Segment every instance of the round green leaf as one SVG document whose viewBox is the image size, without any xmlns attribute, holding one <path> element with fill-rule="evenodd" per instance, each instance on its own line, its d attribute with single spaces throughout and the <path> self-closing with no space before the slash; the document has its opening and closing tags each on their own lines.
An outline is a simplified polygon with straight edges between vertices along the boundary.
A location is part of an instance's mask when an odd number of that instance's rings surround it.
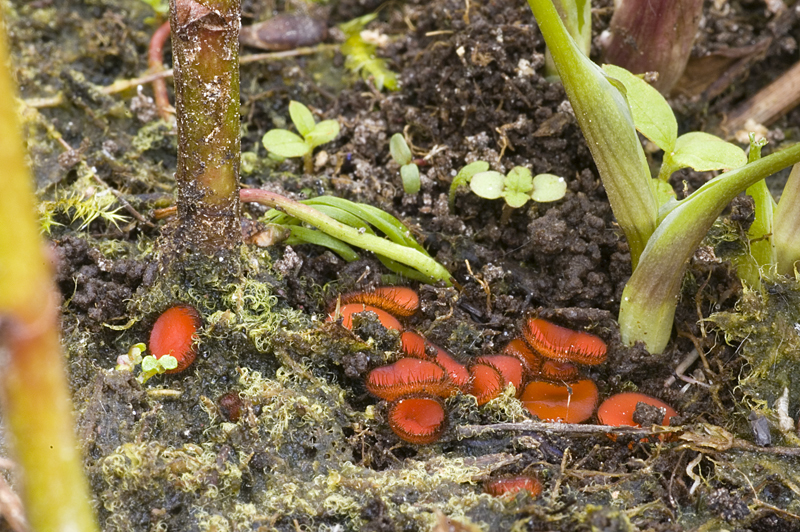
<svg viewBox="0 0 800 532">
<path fill-rule="evenodd" d="M 406 194 L 414 194 L 418 193 L 421 187 L 420 174 L 417 165 L 412 163 L 413 164 L 407 164 L 401 167 L 400 171 L 404 190 Z"/>
<path fill-rule="evenodd" d="M 171 370 L 177 368 L 178 362 L 176 358 L 170 355 L 164 355 L 157 360 L 159 364 L 163 370 Z"/>
<path fill-rule="evenodd" d="M 289 131 L 280 129 L 275 129 L 267 132 L 262 139 L 263 146 L 270 152 L 281 157 L 287 158 L 303 156 L 310 151 L 310 146 L 299 136 Z"/>
<path fill-rule="evenodd" d="M 339 135 L 340 127 L 336 120 L 325 120 L 315 125 L 312 131 L 305 135 L 305 138 L 311 146 L 313 148 L 329 142 L 335 139 Z"/>
<path fill-rule="evenodd" d="M 479 196 L 486 199 L 496 199 L 501 197 L 503 192 L 505 176 L 499 172 L 493 171 L 488 171 L 484 172 L 480 172 L 472 176 L 470 183 L 470 187 L 473 192 Z"/>
<path fill-rule="evenodd" d="M 143 372 L 151 372 L 155 370 L 158 366 L 158 361 L 154 355 L 148 355 L 142 359 L 141 368 Z"/>
<path fill-rule="evenodd" d="M 390 140 L 390 154 L 393 160 L 400 165 L 408 165 L 412 159 L 412 154 L 402 134 L 400 133 L 395 133 Z"/>
<path fill-rule="evenodd" d="M 290 116 L 299 133 L 305 138 L 314 128 L 316 123 L 310 110 L 306 106 L 299 102 L 295 101 L 291 101 L 289 105 L 289 110 Z"/>
<path fill-rule="evenodd" d="M 533 178 L 533 191 L 531 194 L 532 200 L 542 203 L 556 201 L 562 199 L 566 192 L 566 181 L 561 177 L 551 174 L 539 174 Z"/>
<path fill-rule="evenodd" d="M 525 205 L 531 198 L 527 193 L 517 192 L 512 192 L 506 191 L 503 196 L 508 206 L 514 208 L 519 208 Z"/>
</svg>

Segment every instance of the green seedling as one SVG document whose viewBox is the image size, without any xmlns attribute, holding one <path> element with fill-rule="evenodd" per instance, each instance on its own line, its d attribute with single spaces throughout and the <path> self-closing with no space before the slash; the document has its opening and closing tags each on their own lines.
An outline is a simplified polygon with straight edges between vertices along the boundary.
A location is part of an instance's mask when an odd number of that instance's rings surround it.
<svg viewBox="0 0 800 532">
<path fill-rule="evenodd" d="M 704 133 L 692 133 L 678 137 L 677 124 L 670 108 L 657 91 L 646 89 L 643 81 L 621 69 L 608 67 L 603 71 L 582 54 L 570 37 L 551 0 L 528 0 L 551 53 L 578 121 L 592 153 L 615 215 L 628 240 L 633 266 L 633 273 L 623 292 L 619 317 L 622 340 L 629 345 L 641 340 L 653 354 L 662 352 L 668 343 L 686 265 L 713 223 L 734 197 L 773 173 L 800 161 L 800 143 L 749 163 L 736 147 Z M 662 192 L 667 179 L 677 168 L 690 167 L 700 170 L 729 169 L 680 202 Z M 652 180 L 636 128 L 665 151 L 664 167 L 656 180 Z"/>
<path fill-rule="evenodd" d="M 140 383 L 144 384 L 151 378 L 156 375 L 165 373 L 170 370 L 177 368 L 178 362 L 176 358 L 170 355 L 165 355 L 157 358 L 153 355 L 142 356 L 146 349 L 145 343 L 138 343 L 130 347 L 127 354 L 118 357 L 116 371 L 133 371 L 137 365 L 141 365 L 141 371 L 137 378 Z"/>
<path fill-rule="evenodd" d="M 419 168 L 413 161 L 411 151 L 405 139 L 401 133 L 395 133 L 390 140 L 390 154 L 392 158 L 400 167 L 400 171 L 403 187 L 406 194 L 414 194 L 418 193 L 421 187 Z"/>
<path fill-rule="evenodd" d="M 533 177 L 530 170 L 524 167 L 516 166 L 506 175 L 495 171 L 485 171 L 474 174 L 469 182 L 471 190 L 479 196 L 485 199 L 497 199 L 502 197 L 510 208 L 520 208 L 532 199 L 537 202 L 552 202 L 563 198 L 566 192 L 566 183 L 563 178 L 550 174 L 540 174 Z"/>
<path fill-rule="evenodd" d="M 340 128 L 337 120 L 327 120 L 317 123 L 309 109 L 305 105 L 292 100 L 289 105 L 290 116 L 300 135 L 283 129 L 276 129 L 268 131 L 262 138 L 262 143 L 270 153 L 283 158 L 303 157 L 305 173 L 310 173 L 313 169 L 311 156 L 314 148 L 332 141 L 339 135 Z"/>
<path fill-rule="evenodd" d="M 361 31 L 378 16 L 375 12 L 352 20 L 340 25 L 339 28 L 347 38 L 340 49 L 345 56 L 345 66 L 348 70 L 361 75 L 364 80 L 372 79 L 378 91 L 384 88 L 394 91 L 398 90 L 397 75 L 386 66 L 386 61 L 375 56 L 376 46 L 364 40 Z"/>
<path fill-rule="evenodd" d="M 353 248 L 358 248 L 375 253 L 376 257 L 389 269 L 407 278 L 429 283 L 442 281 L 450 286 L 452 277 L 444 266 L 434 260 L 427 252 L 411 235 L 408 229 L 399 220 L 378 208 L 334 197 L 324 196 L 297 202 L 265 190 L 255 189 L 241 189 L 240 196 L 241 202 L 256 202 L 274 208 L 265 214 L 263 221 L 282 227 L 287 227 L 292 234 L 285 242 L 289 244 L 300 244 L 309 243 L 327 247 L 348 261 L 358 260 L 359 255 Z M 377 235 L 376 230 L 384 234 L 385 238 Z"/>
</svg>

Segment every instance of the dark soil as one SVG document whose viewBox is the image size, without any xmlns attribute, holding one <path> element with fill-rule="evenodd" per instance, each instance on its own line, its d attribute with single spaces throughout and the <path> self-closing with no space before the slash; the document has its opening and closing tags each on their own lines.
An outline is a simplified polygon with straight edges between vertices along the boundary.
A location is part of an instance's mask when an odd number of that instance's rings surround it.
<svg viewBox="0 0 800 532">
<path fill-rule="evenodd" d="M 743 289 L 722 249 L 749 223 L 747 201 L 738 201 L 692 260 L 677 313 L 673 341 L 662 356 L 621 345 L 616 319 L 623 287 L 631 273 L 628 249 L 562 87 L 543 78 L 544 42 L 525 2 L 441 0 L 385 5 L 372 28 L 392 38 L 379 52 L 399 74 L 400 91 L 384 92 L 345 71 L 339 52 L 242 66 L 243 151 L 250 152 L 240 181 L 298 198 L 327 194 L 378 206 L 402 219 L 430 254 L 451 271 L 459 288 L 418 285 L 422 310 L 407 323 L 463 361 L 498 350 L 518 333 L 522 318 L 534 312 L 568 327 L 590 329 L 609 343 L 609 361 L 585 372 L 597 382 L 601 396 L 639 389 L 674 406 L 687 433 L 710 439 L 658 442 L 547 432 L 499 432 L 458 440 L 458 427 L 530 419 L 517 400 L 507 397 L 479 409 L 466 395 L 449 400 L 449 428 L 439 443 L 421 447 L 399 441 L 385 423 L 386 405 L 368 396 L 362 381 L 366 372 L 396 356 L 397 334 L 363 323 L 360 338 L 323 319 L 337 293 L 380 285 L 388 271 L 369 255 L 351 263 L 311 245 L 244 249 L 241 284 L 227 284 L 224 274 L 207 270 L 199 283 L 163 277 L 155 255 L 164 222 L 153 219 L 153 210 L 172 204 L 176 136 L 146 101 L 150 88 L 109 96 L 96 88 L 146 72 L 152 9 L 137 0 L 11 2 L 7 16 L 17 79 L 24 99 L 65 95 L 62 105 L 25 110 L 25 130 L 43 209 L 53 213 L 50 237 L 63 299 L 63 334 L 85 463 L 103 530 L 360 530 L 365 531 L 448 530 L 445 515 L 452 517 L 452 530 L 725 530 L 800 531 L 800 479 L 794 457 L 716 446 L 707 427 L 725 429 L 743 441 L 756 442 L 748 417 L 757 403 L 737 385 L 751 364 L 705 317 L 734 309 Z M 694 56 L 768 39 L 765 49 L 718 94 L 680 95 L 674 101 L 682 131 L 715 127 L 728 110 L 797 62 L 797 6 L 776 17 L 759 2 L 740 1 L 708 6 Z M 130 372 L 115 370 L 116 358 L 147 338 L 158 313 L 177 301 L 195 305 L 205 317 L 197 362 L 181 375 L 156 376 L 142 386 Z M 447 193 L 457 170 L 479 159 L 504 172 L 518 165 L 564 177 L 569 185 L 564 200 L 503 212 L 502 201 L 486 201 L 462 188 L 450 212 Z M 302 162 L 269 160 L 259 140 L 268 129 L 287 126 L 289 100 L 303 101 L 321 117 L 340 120 L 340 138 L 322 147 L 313 175 L 302 174 Z M 115 225 L 100 217 L 82 228 L 70 199 L 84 200 L 109 189 L 117 189 L 148 223 L 130 217 Z M 540 498 L 495 499 L 482 493 L 481 482 L 490 476 L 524 471 L 540 477 L 546 489 Z M 392 134 L 404 131 L 421 159 L 422 191 L 406 196 L 387 144 Z M 335 25 L 380 7 L 377 2 L 344 0 L 311 12 Z M 800 109 L 794 110 L 769 129 L 770 149 L 800 137 Z M 672 178 L 679 195 L 696 189 L 712 175 L 683 171 Z M 692 382 L 672 378 L 676 366 L 696 347 L 705 357 L 686 370 Z M 276 5 L 244 1 L 245 24 L 265 17 Z M 604 1 L 593 10 L 596 35 L 607 27 L 613 8 Z M 772 445 L 797 445 L 770 421 Z M 248 204 L 246 214 L 257 219 L 264 210 Z"/>
</svg>

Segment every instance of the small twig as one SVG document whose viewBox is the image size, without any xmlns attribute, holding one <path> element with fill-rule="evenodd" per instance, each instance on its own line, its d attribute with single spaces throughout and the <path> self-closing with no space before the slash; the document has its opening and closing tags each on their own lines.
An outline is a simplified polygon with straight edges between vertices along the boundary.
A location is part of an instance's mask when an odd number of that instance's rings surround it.
<svg viewBox="0 0 800 532">
<path fill-rule="evenodd" d="M 730 136 L 734 136 L 738 130 L 745 128 L 745 123 L 750 120 L 765 126 L 769 125 L 790 111 L 800 103 L 800 62 L 798 62 L 776 80 L 761 90 L 731 112 L 721 124 L 721 129 Z"/>
<path fill-rule="evenodd" d="M 517 423 L 502 423 L 486 425 L 466 425 L 457 428 L 456 433 L 459 438 L 470 438 L 480 436 L 488 433 L 505 432 L 522 432 L 558 434 L 567 434 L 579 436 L 587 436 L 611 434 L 641 436 L 681 431 L 681 427 L 658 428 L 660 427 L 645 428 L 625 426 L 616 427 L 601 425 L 555 423 L 535 422 L 530 421 Z"/>
<path fill-rule="evenodd" d="M 312 47 L 304 47 L 285 51 L 255 54 L 251 54 L 240 58 L 240 65 L 262 61 L 269 61 L 314 54 L 339 49 L 339 44 L 323 44 Z M 101 88 L 100 92 L 108 95 L 121 92 L 162 79 L 171 78 L 174 70 L 170 69 L 164 71 L 146 75 L 136 78 L 116 81 L 110 85 Z M 36 108 L 54 107 L 64 103 L 63 92 L 53 97 L 24 99 L 23 102 L 27 107 Z"/>
<path fill-rule="evenodd" d="M 148 227 L 154 228 L 156 226 L 143 216 L 126 200 L 122 194 L 107 183 L 94 172 L 92 172 L 93 178 L 99 183 L 108 189 L 116 198 L 127 212 L 137 220 Z"/>
</svg>

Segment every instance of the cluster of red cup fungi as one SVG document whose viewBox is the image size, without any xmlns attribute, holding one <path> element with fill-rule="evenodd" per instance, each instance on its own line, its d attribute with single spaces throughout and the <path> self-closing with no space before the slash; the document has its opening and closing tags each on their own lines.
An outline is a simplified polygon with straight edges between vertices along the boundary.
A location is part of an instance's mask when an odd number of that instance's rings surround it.
<svg viewBox="0 0 800 532">
<path fill-rule="evenodd" d="M 373 311 L 385 328 L 401 331 L 401 349 L 404 356 L 393 363 L 373 369 L 366 377 L 366 388 L 373 395 L 389 402 L 388 413 L 389 425 L 396 435 L 410 443 L 425 444 L 437 441 L 446 427 L 445 399 L 460 391 L 474 396 L 480 406 L 499 396 L 508 384 L 512 384 L 524 406 L 541 420 L 580 423 L 590 418 L 597 409 L 599 393 L 594 381 L 581 377 L 579 365 L 598 365 L 606 360 L 607 346 L 598 336 L 582 331 L 575 331 L 536 317 L 527 319 L 523 324 L 521 336 L 511 341 L 500 353 L 477 357 L 465 366 L 445 350 L 429 342 L 421 335 L 403 327 L 401 320 L 415 314 L 419 304 L 418 295 L 412 289 L 401 287 L 382 287 L 372 291 L 348 293 L 340 296 L 337 309 L 328 314 L 329 322 L 340 318 L 343 326 L 352 329 L 352 314 Z M 665 425 L 676 412 L 659 401 L 640 394 L 619 394 L 606 401 L 600 411 L 600 422 L 610 425 L 637 425 L 631 418 L 638 402 L 645 402 L 654 406 L 666 407 Z"/>
</svg>

